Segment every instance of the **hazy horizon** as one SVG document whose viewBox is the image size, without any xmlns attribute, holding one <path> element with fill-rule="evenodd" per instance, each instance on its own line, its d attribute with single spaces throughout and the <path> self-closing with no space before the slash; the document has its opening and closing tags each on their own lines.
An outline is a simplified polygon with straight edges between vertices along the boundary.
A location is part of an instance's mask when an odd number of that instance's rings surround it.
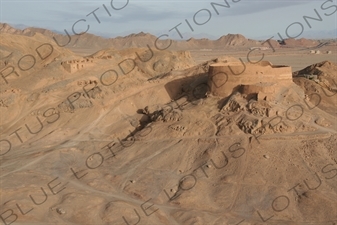
<svg viewBox="0 0 337 225">
<path fill-rule="evenodd" d="M 183 33 L 183 36 L 189 36 L 189 38 L 183 39 L 182 39 L 178 37 L 172 37 L 171 36 L 172 40 L 181 41 L 185 41 L 191 38 L 198 39 L 206 38 L 210 40 L 216 40 L 224 36 L 231 34 L 231 33 L 226 34 L 221 34 L 223 35 L 217 36 L 210 35 L 203 33 L 196 34 L 190 33 Z M 115 34 L 110 36 L 98 33 L 94 33 L 86 32 L 89 34 L 95 35 L 100 37 L 107 38 L 125 37 L 129 35 L 142 33 L 147 33 L 156 36 L 160 36 L 153 33 L 142 31 L 138 31 L 140 32 L 131 32 L 133 33 L 124 32 L 119 34 Z M 49 30 L 55 33 L 59 34 L 66 35 L 65 32 L 60 31 L 58 30 L 54 30 L 42 27 L 32 26 L 27 25 L 23 24 L 14 24 L 6 23 L 9 25 L 14 28 L 19 30 L 23 30 L 29 28 L 37 28 Z M 300 37 L 296 38 L 297 39 L 304 38 L 318 40 L 326 39 L 327 40 L 337 38 L 332 36 L 331 37 L 327 36 L 328 37 L 316 37 L 311 35 L 307 36 L 305 34 Z M 239 34 L 239 35 L 243 35 L 245 38 L 259 41 L 263 41 L 269 38 L 268 36 L 261 37 L 255 38 L 247 37 L 247 36 L 243 34 Z M 271 39 L 277 40 L 281 40 L 277 36 Z M 233 35 L 237 35 L 235 34 L 232 33 Z M 71 34 L 69 35 L 73 35 L 75 34 Z M 164 37 L 161 39 L 165 39 Z"/>
<path fill-rule="evenodd" d="M 143 32 L 159 36 L 165 34 L 171 39 L 180 40 L 186 40 L 190 38 L 203 38 L 216 39 L 227 34 L 241 34 L 248 38 L 261 40 L 270 38 L 281 39 L 278 33 L 285 39 L 289 37 L 322 39 L 327 38 L 337 38 L 337 0 L 316 1 L 312 0 L 300 0 L 288 2 L 273 0 L 261 0 L 249 1 L 241 0 L 223 1 L 217 0 L 204 2 L 187 0 L 180 2 L 169 0 L 159 2 L 152 0 L 134 2 L 129 0 L 111 1 L 73 1 L 69 2 L 63 1 L 56 2 L 48 0 L 46 1 L 38 0 L 31 2 L 0 0 L 1 8 L 1 22 L 9 24 L 16 28 L 35 27 L 47 29 L 65 34 L 64 28 L 71 34 L 78 33 L 85 31 L 89 33 L 108 38 Z"/>
</svg>

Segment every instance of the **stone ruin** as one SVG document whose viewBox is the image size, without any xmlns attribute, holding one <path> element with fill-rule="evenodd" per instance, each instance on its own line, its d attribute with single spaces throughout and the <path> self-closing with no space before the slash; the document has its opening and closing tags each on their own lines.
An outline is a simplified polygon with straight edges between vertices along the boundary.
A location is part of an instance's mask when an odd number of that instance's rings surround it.
<svg viewBox="0 0 337 225">
<path fill-rule="evenodd" d="M 310 50 L 310 54 L 321 54 L 321 51 L 319 50 Z"/>
<path fill-rule="evenodd" d="M 182 119 L 182 115 L 180 111 L 173 108 L 173 106 L 169 105 L 163 105 L 165 106 L 159 105 L 155 105 L 151 106 L 146 106 L 142 111 L 143 114 L 147 115 L 150 121 L 159 121 L 166 122 L 179 121 Z"/>
<path fill-rule="evenodd" d="M 287 86 L 293 82 L 292 77 L 292 71 L 291 67 L 278 65 L 273 65 L 267 61 L 263 61 L 253 64 L 254 63 L 228 62 L 223 62 L 211 64 L 209 68 L 208 79 L 208 84 L 209 88 L 208 95 L 223 97 L 227 97 L 236 92 L 246 95 L 248 98 L 253 97 L 258 100 L 274 100 L 281 87 Z"/>
<path fill-rule="evenodd" d="M 61 63 L 61 64 L 67 72 L 72 73 L 74 73 L 80 70 L 89 66 L 91 66 L 94 64 L 94 60 L 98 60 L 102 59 L 106 60 L 113 59 L 113 56 L 111 55 L 106 55 L 97 57 L 90 56 L 83 59 L 74 60 L 70 60 L 62 62 Z"/>
<path fill-rule="evenodd" d="M 101 59 L 110 59 L 114 58 L 110 55 L 106 55 L 108 56 L 102 56 Z"/>
<path fill-rule="evenodd" d="M 252 47 L 250 48 L 249 49 L 249 50 L 253 50 L 258 49 L 256 50 L 264 51 L 269 50 L 269 47 Z"/>
<path fill-rule="evenodd" d="M 72 73 L 74 73 L 80 70 L 89 66 L 93 65 L 93 59 L 91 58 L 85 58 L 87 59 L 77 60 L 70 60 L 62 62 L 61 63 L 61 64 L 67 72 Z"/>
<path fill-rule="evenodd" d="M 209 66 L 208 79 L 208 88 L 207 96 L 213 96 L 217 98 L 221 98 L 220 113 L 226 118 L 232 118 L 223 124 L 226 124 L 219 127 L 218 134 L 230 134 L 227 132 L 235 132 L 237 128 L 245 133 L 257 135 L 263 134 L 286 133 L 301 132 L 316 129 L 310 126 L 304 126 L 301 120 L 291 123 L 286 122 L 275 118 L 279 118 L 280 113 L 284 113 L 284 108 L 281 103 L 283 98 L 289 93 L 289 89 L 293 84 L 292 70 L 290 66 L 274 65 L 267 61 L 263 61 L 258 63 L 222 62 L 214 63 Z"/>
</svg>

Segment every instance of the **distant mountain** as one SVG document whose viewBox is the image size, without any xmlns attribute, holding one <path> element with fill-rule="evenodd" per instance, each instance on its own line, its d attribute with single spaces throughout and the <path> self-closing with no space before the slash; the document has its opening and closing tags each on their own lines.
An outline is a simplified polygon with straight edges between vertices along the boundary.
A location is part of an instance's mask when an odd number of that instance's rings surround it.
<svg viewBox="0 0 337 225">
<path fill-rule="evenodd" d="M 284 45 L 287 47 L 313 47 L 319 45 L 319 42 L 315 40 L 305 39 L 306 38 L 302 38 L 300 39 L 285 39 L 284 41 Z"/>
<path fill-rule="evenodd" d="M 327 31 L 308 31 L 304 32 L 302 36 L 307 37 L 305 38 L 318 39 L 333 39 L 331 38 L 337 39 L 337 28 Z"/>
<path fill-rule="evenodd" d="M 22 30 L 29 27 L 30 26 L 28 26 L 24 24 L 9 24 L 10 26 L 16 28 L 17 29 L 21 29 Z"/>
<path fill-rule="evenodd" d="M 5 23 L 0 23 L 0 33 L 8 33 L 18 35 L 33 36 L 37 33 L 42 34 L 50 39 L 55 39 L 58 44 L 62 46 L 78 48 L 86 48 L 97 49 L 112 48 L 116 49 L 133 48 L 153 46 L 157 38 L 157 37 L 149 33 L 142 32 L 135 34 L 135 33 L 124 36 L 118 36 L 114 38 L 106 38 L 88 33 L 80 35 L 72 35 L 70 40 L 66 33 L 61 34 L 57 32 L 41 28 L 29 27 L 22 30 L 13 27 Z M 270 47 L 266 42 L 263 46 L 262 43 L 266 41 L 260 41 L 249 39 L 240 34 L 227 34 L 215 40 L 211 40 L 207 38 L 199 38 L 201 39 L 191 38 L 185 41 L 186 40 L 162 40 L 158 41 L 158 47 L 163 48 L 167 47 L 171 41 L 170 50 L 206 49 L 219 49 L 235 47 L 249 48 L 254 47 Z M 275 40 L 270 40 L 270 42 L 274 48 L 283 47 L 311 47 L 316 46 L 320 43 L 318 41 L 301 38 L 302 39 L 287 39 L 282 43 L 280 43 Z"/>
<path fill-rule="evenodd" d="M 205 33 L 198 33 L 184 32 L 180 34 L 183 36 L 183 39 L 180 36 L 177 32 L 173 32 L 175 33 L 170 34 L 170 38 L 173 40 L 180 40 L 178 41 L 187 40 L 191 38 L 200 39 L 206 38 L 212 40 L 216 40 L 217 38 L 218 37 Z M 162 34 L 163 33 L 158 33 L 158 36 Z"/>
<path fill-rule="evenodd" d="M 30 30 L 23 29 L 25 30 L 17 29 L 15 28 L 6 23 L 0 23 L 0 33 L 5 33 L 21 35 L 31 36 L 35 33 L 28 31 Z"/>
</svg>

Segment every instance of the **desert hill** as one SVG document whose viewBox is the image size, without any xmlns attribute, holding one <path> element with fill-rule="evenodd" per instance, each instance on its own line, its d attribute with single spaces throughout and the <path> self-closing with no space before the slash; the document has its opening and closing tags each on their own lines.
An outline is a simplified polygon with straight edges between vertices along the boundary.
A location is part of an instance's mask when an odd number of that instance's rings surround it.
<svg viewBox="0 0 337 225">
<path fill-rule="evenodd" d="M 310 224 L 333 225 L 337 224 L 337 172 L 337 134 L 336 103 L 326 98 L 320 103 L 310 93 L 335 95 L 335 91 L 317 83 L 316 91 L 308 92 L 315 82 L 308 77 L 296 76 L 306 73 L 332 79 L 336 77 L 336 65 L 331 62 L 324 62 L 313 65 L 293 75 L 287 84 L 280 83 L 275 74 L 275 80 L 242 87 L 243 78 L 238 75 L 228 74 L 235 87 L 227 97 L 211 96 L 209 71 L 212 65 L 241 65 L 237 58 L 226 56 L 196 64 L 189 51 L 162 51 L 145 48 L 130 48 L 122 49 L 112 46 L 83 57 L 57 45 L 49 38 L 39 33 L 21 35 L 12 30 L 13 34 L 1 33 L 1 51 L 7 62 L 2 64 L 2 69 L 12 65 L 21 76 L 9 75 L 7 84 L 3 79 L 0 84 L 1 143 L 0 148 L 1 208 L 0 213 L 8 224 L 44 224 L 48 223 L 67 224 L 162 224 L 211 225 L 236 224 L 306 225 Z M 38 58 L 35 48 L 45 42 L 55 47 L 55 52 L 37 63 L 32 69 L 21 72 L 16 63 L 24 54 L 31 54 Z M 218 42 L 228 45 L 241 45 L 246 43 L 244 37 L 235 35 L 222 38 Z M 248 92 L 275 86 L 274 98 L 264 97 Z M 253 81 L 261 76 L 270 77 L 274 74 L 264 74 L 254 71 L 250 76 Z M 255 67 L 279 68 L 267 62 L 262 62 Z M 218 73 L 220 86 L 228 81 L 223 73 Z M 147 34 L 139 34 L 136 38 L 147 40 Z M 31 61 L 26 60 L 23 65 L 29 67 Z M 45 55 L 48 49 L 41 50 Z M 195 43 L 199 40 L 189 40 Z"/>
<path fill-rule="evenodd" d="M 186 41 L 186 47 L 189 49 L 194 49 L 198 48 L 211 49 L 225 47 L 236 46 L 240 47 L 253 46 L 260 46 L 261 44 L 260 42 L 248 39 L 247 40 L 244 36 L 237 34 L 229 34 L 227 35 L 221 36 L 220 38 L 214 41 L 205 38 L 201 39 L 197 39 L 191 38 Z"/>
<path fill-rule="evenodd" d="M 215 45 L 218 46 L 220 45 L 225 46 L 253 46 L 261 44 L 257 41 L 246 39 L 243 35 L 237 34 L 228 34 L 228 35 L 220 37 L 219 39 L 215 41 Z"/>
<path fill-rule="evenodd" d="M 290 38 L 289 39 L 285 39 L 283 44 L 284 44 L 285 47 L 313 47 L 318 45 L 319 43 L 319 42 L 315 40 L 311 40 L 303 38 L 298 39 Z"/>
<path fill-rule="evenodd" d="M 332 62 L 328 61 L 322 61 L 324 62 L 317 63 L 309 66 L 299 71 L 297 71 L 292 75 L 297 76 L 308 74 L 311 75 L 317 75 L 318 77 L 322 76 L 323 77 L 328 77 L 333 79 L 337 79 L 337 76 L 335 72 L 337 71 L 337 65 Z"/>
<path fill-rule="evenodd" d="M 39 73 L 50 64 L 55 64 L 55 61 L 61 58 L 66 59 L 70 59 L 76 57 L 69 49 L 59 47 L 42 34 L 36 33 L 31 36 L 28 36 L 15 34 L 1 33 L 0 58 L 0 68 L 2 76 L 0 83 L 10 85 L 17 80 L 25 79 L 27 77 L 31 74 Z M 2 92 L 5 86 L 1 85 L 0 90 Z"/>
<path fill-rule="evenodd" d="M 337 66 L 335 63 L 328 61 L 324 61 L 309 66 L 299 71 L 293 73 L 294 78 L 294 82 L 299 85 L 303 88 L 307 96 L 312 99 L 311 101 L 319 107 L 328 112 L 334 115 L 336 114 L 335 107 L 332 105 L 336 104 L 337 79 Z"/>
<path fill-rule="evenodd" d="M 22 35 L 31 36 L 35 33 L 33 32 L 32 32 L 28 29 L 26 29 L 22 30 L 11 27 L 9 24 L 5 23 L 0 23 L 0 33 L 18 34 Z"/>
<path fill-rule="evenodd" d="M 38 28 L 27 28 L 23 30 L 15 29 L 7 24 L 1 23 L 0 26 L 0 33 L 7 33 L 30 36 L 34 35 L 36 33 L 42 34 L 51 39 L 55 38 L 59 45 L 68 47 L 79 48 L 88 48 L 97 49 L 112 48 L 119 49 L 130 48 L 147 47 L 147 45 L 154 46 L 154 43 L 157 38 L 151 34 L 141 32 L 137 34 L 132 34 L 124 37 L 108 38 L 104 38 L 88 33 L 80 35 L 71 35 L 71 39 L 65 34 L 58 34 L 46 29 Z M 186 41 L 174 40 L 160 40 L 158 45 L 167 46 L 169 41 L 173 41 L 169 49 L 173 50 L 209 49 L 219 49 L 235 47 L 270 47 L 268 43 L 262 43 L 265 41 L 259 41 L 248 39 L 239 34 L 229 34 L 221 36 L 218 40 L 200 39 L 196 39 L 192 38 Z M 283 43 L 279 43 L 275 40 L 270 40 L 271 45 L 275 48 L 286 47 L 312 47 L 317 46 L 320 42 L 303 38 L 302 38 L 300 39 L 285 39 Z"/>
</svg>

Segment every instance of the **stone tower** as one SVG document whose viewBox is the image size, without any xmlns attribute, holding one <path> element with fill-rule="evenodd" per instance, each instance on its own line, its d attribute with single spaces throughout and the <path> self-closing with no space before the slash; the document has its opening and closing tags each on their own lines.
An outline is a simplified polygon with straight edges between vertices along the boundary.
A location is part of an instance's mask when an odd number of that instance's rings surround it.
<svg viewBox="0 0 337 225">
<path fill-rule="evenodd" d="M 285 66 L 276 66 L 267 61 L 263 61 L 253 64 L 254 63 L 231 62 L 223 62 L 210 65 L 209 69 L 208 78 L 209 94 L 221 97 L 227 97 L 237 90 L 244 94 L 254 94 L 262 96 L 263 95 L 273 95 L 279 85 L 292 83 L 292 71 L 291 67 Z"/>
</svg>

